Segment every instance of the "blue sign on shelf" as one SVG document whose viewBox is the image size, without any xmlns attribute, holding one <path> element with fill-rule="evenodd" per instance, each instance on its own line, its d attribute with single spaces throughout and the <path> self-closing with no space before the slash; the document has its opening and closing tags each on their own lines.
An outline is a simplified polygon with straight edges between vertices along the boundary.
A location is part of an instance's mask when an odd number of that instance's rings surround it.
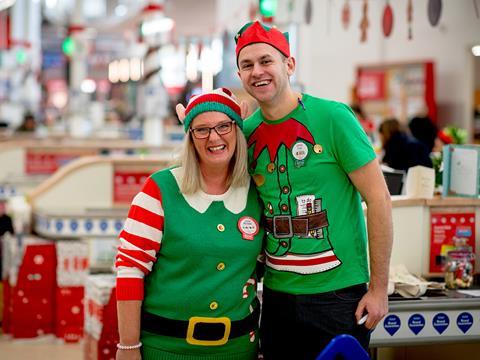
<svg viewBox="0 0 480 360">
<path fill-rule="evenodd" d="M 383 325 L 386 331 L 392 336 L 398 331 L 401 325 L 401 322 L 399 317 L 395 315 L 390 315 L 385 318 Z"/>
<path fill-rule="evenodd" d="M 444 313 L 439 313 L 434 316 L 434 317 L 432 321 L 432 324 L 435 330 L 440 334 L 441 334 L 448 328 L 449 324 L 449 317 Z"/>
<path fill-rule="evenodd" d="M 78 227 L 78 222 L 75 220 L 71 220 L 70 225 L 71 230 L 74 232 L 76 232 L 76 231 Z"/>
<path fill-rule="evenodd" d="M 107 230 L 108 226 L 108 222 L 105 220 L 104 220 L 100 222 L 100 229 L 103 231 L 101 232 L 105 232 Z"/>
<path fill-rule="evenodd" d="M 88 231 L 86 232 L 91 232 L 92 228 L 93 228 L 93 224 L 91 220 L 86 220 L 84 225 L 86 230 Z"/>
<path fill-rule="evenodd" d="M 462 312 L 464 313 L 459 314 L 457 318 L 457 325 L 461 331 L 465 334 L 472 326 L 473 324 L 473 317 L 470 313 L 466 312 Z"/>
<path fill-rule="evenodd" d="M 56 224 L 56 228 L 57 232 L 60 232 L 63 228 L 63 221 L 61 220 L 57 220 Z"/>
<path fill-rule="evenodd" d="M 409 318 L 408 322 L 408 326 L 412 332 L 416 335 L 418 335 L 422 330 L 425 326 L 425 318 L 420 314 L 414 314 Z"/>
<path fill-rule="evenodd" d="M 118 231 L 122 230 L 123 225 L 122 221 L 116 221 L 115 224 L 115 230 Z"/>
</svg>

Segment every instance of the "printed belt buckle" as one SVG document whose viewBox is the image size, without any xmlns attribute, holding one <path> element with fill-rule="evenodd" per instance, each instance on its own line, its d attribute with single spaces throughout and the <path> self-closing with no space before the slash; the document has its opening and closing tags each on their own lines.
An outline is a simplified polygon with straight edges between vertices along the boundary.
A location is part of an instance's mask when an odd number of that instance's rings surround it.
<svg viewBox="0 0 480 360">
<path fill-rule="evenodd" d="M 190 318 L 188 326 L 186 339 L 187 343 L 194 345 L 211 346 L 217 346 L 224 345 L 228 340 L 230 334 L 231 328 L 231 320 L 227 317 L 212 318 L 210 317 L 197 317 L 195 316 Z M 219 323 L 223 324 L 225 328 L 224 333 L 222 338 L 215 340 L 201 340 L 194 338 L 194 334 L 195 326 L 199 323 Z"/>
<path fill-rule="evenodd" d="M 293 232 L 292 219 L 291 215 L 274 215 L 272 221 L 273 219 L 273 231 L 274 237 L 280 239 L 293 237 Z M 277 231 L 277 227 L 276 226 L 277 220 L 282 220 L 287 218 L 288 222 L 288 226 L 289 230 L 288 233 L 279 234 Z"/>
</svg>

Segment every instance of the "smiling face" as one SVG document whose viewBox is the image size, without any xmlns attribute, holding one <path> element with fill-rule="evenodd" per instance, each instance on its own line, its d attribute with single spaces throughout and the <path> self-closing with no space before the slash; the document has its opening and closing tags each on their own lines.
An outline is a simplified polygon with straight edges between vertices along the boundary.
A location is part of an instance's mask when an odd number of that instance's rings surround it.
<svg viewBox="0 0 480 360">
<path fill-rule="evenodd" d="M 218 135 L 214 129 L 211 129 L 210 136 L 204 139 L 198 139 L 191 134 L 194 146 L 198 155 L 200 167 L 205 170 L 208 169 L 223 169 L 228 170 L 230 162 L 235 152 L 236 144 L 236 134 L 237 128 L 236 124 L 232 124 L 232 131 L 223 135 Z M 226 114 L 219 112 L 204 112 L 195 117 L 192 122 L 191 129 L 207 128 L 211 128 L 218 125 L 231 123 L 232 121 Z"/>
<path fill-rule="evenodd" d="M 289 77 L 294 73 L 295 67 L 295 62 L 292 57 L 286 58 L 275 48 L 265 43 L 256 43 L 244 47 L 240 52 L 238 58 L 239 69 L 238 74 L 246 91 L 252 96 L 261 104 L 272 105 L 279 104 L 286 95 L 289 89 Z"/>
</svg>

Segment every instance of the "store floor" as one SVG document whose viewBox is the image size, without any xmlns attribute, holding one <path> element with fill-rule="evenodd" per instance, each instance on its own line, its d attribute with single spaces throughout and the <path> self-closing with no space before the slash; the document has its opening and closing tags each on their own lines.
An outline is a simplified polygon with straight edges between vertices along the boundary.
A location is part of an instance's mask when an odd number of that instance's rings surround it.
<svg viewBox="0 0 480 360">
<path fill-rule="evenodd" d="M 17 339 L 12 339 L 4 335 L 0 335 L 0 358 L 3 360 L 77 360 L 83 360 L 83 348 L 81 343 L 71 344 L 66 344 L 51 336 L 46 336 L 41 338 L 29 340 Z"/>
</svg>

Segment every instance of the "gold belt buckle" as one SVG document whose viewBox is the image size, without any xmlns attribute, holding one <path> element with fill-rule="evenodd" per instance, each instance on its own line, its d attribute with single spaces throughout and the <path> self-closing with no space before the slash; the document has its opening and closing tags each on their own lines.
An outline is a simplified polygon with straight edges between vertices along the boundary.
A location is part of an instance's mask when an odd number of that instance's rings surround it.
<svg viewBox="0 0 480 360">
<path fill-rule="evenodd" d="M 194 345 L 213 346 L 217 346 L 224 345 L 228 340 L 230 334 L 231 328 L 231 320 L 227 317 L 212 318 L 210 317 L 197 317 L 195 316 L 190 318 L 188 326 L 186 339 L 187 343 Z M 225 327 L 224 335 L 221 339 L 215 340 L 203 340 L 195 339 L 193 335 L 195 327 L 197 323 L 222 323 Z"/>
</svg>

